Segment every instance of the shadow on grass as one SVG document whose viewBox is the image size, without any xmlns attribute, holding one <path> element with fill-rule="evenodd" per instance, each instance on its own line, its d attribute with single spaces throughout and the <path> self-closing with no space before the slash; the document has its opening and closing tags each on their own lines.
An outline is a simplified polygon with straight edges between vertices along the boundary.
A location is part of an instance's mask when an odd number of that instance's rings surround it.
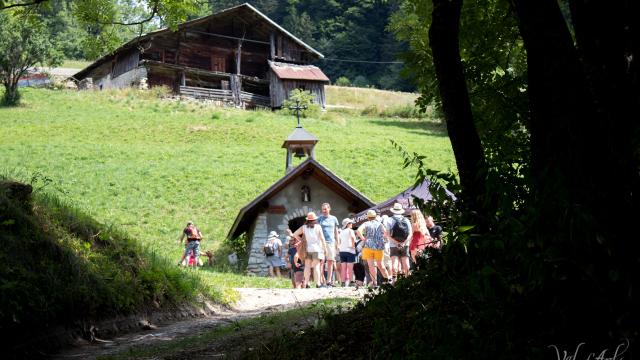
<svg viewBox="0 0 640 360">
<path fill-rule="evenodd" d="M 373 124 L 385 126 L 393 126 L 408 130 L 413 133 L 424 135 L 429 135 L 443 137 L 447 137 L 448 135 L 445 124 L 443 123 L 430 120 L 402 119 L 380 119 L 371 121 Z"/>
</svg>

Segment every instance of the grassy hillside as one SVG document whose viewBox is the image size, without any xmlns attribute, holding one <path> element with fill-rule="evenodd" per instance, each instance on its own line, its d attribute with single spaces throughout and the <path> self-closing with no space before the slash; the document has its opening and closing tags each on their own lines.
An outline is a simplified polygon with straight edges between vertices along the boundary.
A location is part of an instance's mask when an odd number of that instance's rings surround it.
<svg viewBox="0 0 640 360">
<path fill-rule="evenodd" d="M 240 209 L 284 174 L 284 150 L 279 147 L 295 126 L 294 118 L 269 111 L 246 111 L 219 108 L 204 104 L 158 99 L 158 91 L 143 92 L 132 90 L 93 92 L 58 91 L 26 88 L 23 92 L 24 105 L 14 108 L 0 108 L 0 163 L 3 171 L 15 178 L 28 179 L 37 171 L 53 180 L 49 190 L 61 190 L 61 196 L 101 222 L 116 225 L 160 256 L 177 262 L 181 249 L 176 240 L 187 220 L 194 220 L 205 234 L 204 249 L 217 248 L 227 233 Z M 321 139 L 316 149 L 317 159 L 374 201 L 384 200 L 411 185 L 414 173 L 412 169 L 401 170 L 402 159 L 388 141 L 393 139 L 409 149 L 426 155 L 433 168 L 444 170 L 455 168 L 448 138 L 442 125 L 433 119 L 370 118 L 343 112 L 330 112 L 303 121 L 304 127 Z"/>
<path fill-rule="evenodd" d="M 162 258 L 146 252 L 138 243 L 114 227 L 105 226 L 53 196 L 42 193 L 36 189 L 36 194 L 31 194 L 31 186 L 7 181 L 0 177 L 0 287 L 0 334 L 5 344 L 11 344 L 7 353 L 28 351 L 33 345 L 44 350 L 49 342 L 49 335 L 56 326 L 70 327 L 84 321 L 104 319 L 115 315 L 128 314 L 146 309 L 158 309 L 193 300 L 201 293 L 220 302 L 225 300 L 221 288 L 205 285 L 194 272 L 185 273 Z"/>
</svg>

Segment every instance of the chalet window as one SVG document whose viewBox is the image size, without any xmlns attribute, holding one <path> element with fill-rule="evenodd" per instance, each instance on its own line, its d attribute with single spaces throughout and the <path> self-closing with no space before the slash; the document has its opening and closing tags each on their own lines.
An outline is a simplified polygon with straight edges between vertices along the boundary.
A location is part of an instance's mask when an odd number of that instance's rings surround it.
<svg viewBox="0 0 640 360">
<path fill-rule="evenodd" d="M 211 70 L 214 71 L 222 72 L 226 72 L 226 58 L 222 56 L 215 55 L 211 55 Z"/>
</svg>

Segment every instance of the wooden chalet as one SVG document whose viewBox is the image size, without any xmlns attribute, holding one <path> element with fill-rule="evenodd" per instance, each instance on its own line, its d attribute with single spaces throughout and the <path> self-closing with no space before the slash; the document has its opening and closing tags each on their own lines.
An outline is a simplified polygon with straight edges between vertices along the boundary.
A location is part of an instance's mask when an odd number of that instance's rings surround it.
<svg viewBox="0 0 640 360">
<path fill-rule="evenodd" d="M 316 102 L 325 108 L 325 98 L 324 85 L 330 81 L 321 70 L 310 63 L 324 56 L 290 33 L 249 4 L 245 3 L 211 15 L 180 24 L 176 31 L 161 29 L 136 38 L 123 45 L 112 53 L 104 56 L 73 76 L 81 88 L 96 88 L 101 89 L 134 86 L 144 87 L 165 85 L 181 95 L 232 104 L 239 107 L 281 107 L 291 90 L 298 88 L 313 92 Z"/>
</svg>

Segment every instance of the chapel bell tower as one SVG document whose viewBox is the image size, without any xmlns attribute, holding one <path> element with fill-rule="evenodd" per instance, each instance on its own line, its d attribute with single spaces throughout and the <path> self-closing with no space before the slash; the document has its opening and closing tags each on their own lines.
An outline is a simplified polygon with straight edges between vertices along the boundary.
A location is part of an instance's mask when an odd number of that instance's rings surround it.
<svg viewBox="0 0 640 360">
<path fill-rule="evenodd" d="M 305 130 L 298 121 L 298 125 L 283 143 L 282 148 L 287 149 L 285 174 L 286 173 L 290 172 L 294 167 L 292 163 L 292 156 L 302 159 L 303 158 L 315 158 L 315 151 L 314 149 L 315 145 L 319 140 L 313 135 Z"/>
</svg>

